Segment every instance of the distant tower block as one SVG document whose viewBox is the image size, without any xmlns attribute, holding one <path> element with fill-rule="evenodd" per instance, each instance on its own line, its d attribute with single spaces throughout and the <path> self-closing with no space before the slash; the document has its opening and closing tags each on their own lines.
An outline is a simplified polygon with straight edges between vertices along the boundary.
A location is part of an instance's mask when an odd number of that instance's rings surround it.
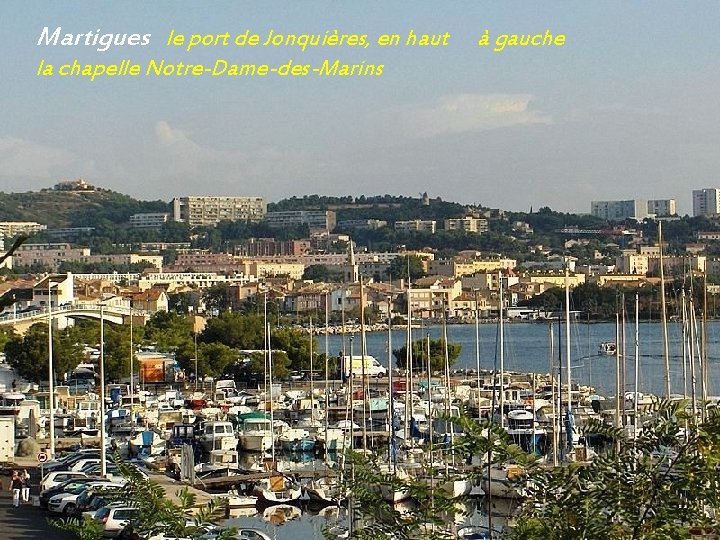
<svg viewBox="0 0 720 540">
<path fill-rule="evenodd" d="M 429 206 L 430 204 L 430 200 L 427 192 L 424 192 L 422 195 L 422 205 L 425 206 Z"/>
</svg>

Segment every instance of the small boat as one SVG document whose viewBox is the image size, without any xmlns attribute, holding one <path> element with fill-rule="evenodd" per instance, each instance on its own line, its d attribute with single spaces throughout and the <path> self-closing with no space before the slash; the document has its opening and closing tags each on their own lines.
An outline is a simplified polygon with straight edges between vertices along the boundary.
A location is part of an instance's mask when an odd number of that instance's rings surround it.
<svg viewBox="0 0 720 540">
<path fill-rule="evenodd" d="M 268 478 L 264 478 L 258 481 L 253 487 L 252 494 L 258 498 L 260 503 L 271 504 L 287 503 L 298 500 L 302 494 L 302 489 L 291 480 L 281 475 L 275 475 Z"/>
<path fill-rule="evenodd" d="M 209 461 L 206 463 L 200 463 L 195 466 L 195 472 L 200 478 L 204 478 L 222 476 L 227 476 L 238 473 L 240 469 L 238 461 L 238 454 L 236 450 L 212 450 L 209 454 Z"/>
<path fill-rule="evenodd" d="M 346 499 L 346 495 L 339 483 L 329 478 L 312 479 L 305 487 L 305 491 L 309 500 L 328 505 L 334 504 L 338 504 Z"/>
<path fill-rule="evenodd" d="M 611 356 L 615 355 L 617 351 L 617 347 L 615 342 L 603 342 L 599 344 L 598 355 Z"/>
<path fill-rule="evenodd" d="M 316 441 L 309 433 L 308 430 L 299 428 L 288 428 L 279 437 L 279 441 L 285 451 L 292 452 L 310 452 L 314 450 Z"/>
<path fill-rule="evenodd" d="M 519 481 L 524 471 L 521 466 L 514 464 L 492 464 L 489 469 L 489 477 L 487 472 L 483 472 L 482 485 L 483 490 L 495 498 L 505 498 L 514 499 L 520 497 L 524 497 L 524 490 Z"/>
</svg>

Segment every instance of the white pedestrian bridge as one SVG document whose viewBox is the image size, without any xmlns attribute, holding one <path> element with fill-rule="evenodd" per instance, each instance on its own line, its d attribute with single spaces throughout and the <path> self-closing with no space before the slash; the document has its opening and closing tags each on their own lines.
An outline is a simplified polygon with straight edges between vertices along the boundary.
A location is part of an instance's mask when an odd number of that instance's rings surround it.
<svg viewBox="0 0 720 540">
<path fill-rule="evenodd" d="M 38 322 L 47 322 L 48 317 L 85 318 L 102 319 L 106 322 L 118 324 L 122 324 L 131 314 L 135 317 L 150 315 L 145 311 L 124 306 L 108 305 L 101 306 L 98 302 L 79 302 L 60 306 L 53 306 L 49 314 L 47 307 L 39 307 L 35 310 L 9 311 L 0 315 L 0 326 L 11 326 L 18 332 L 22 334 L 31 326 Z"/>
</svg>

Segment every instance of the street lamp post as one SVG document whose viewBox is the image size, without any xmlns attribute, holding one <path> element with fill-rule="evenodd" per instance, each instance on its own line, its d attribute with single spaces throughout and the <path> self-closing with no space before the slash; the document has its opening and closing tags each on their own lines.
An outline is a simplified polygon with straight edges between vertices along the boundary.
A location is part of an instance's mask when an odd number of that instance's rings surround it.
<svg viewBox="0 0 720 540">
<path fill-rule="evenodd" d="M 100 463 L 101 469 L 101 476 L 106 478 L 107 474 L 106 436 L 105 427 L 105 384 L 104 361 L 104 312 L 105 302 L 99 302 L 100 314 L 100 405 L 101 437 L 100 441 L 101 447 Z"/>
<path fill-rule="evenodd" d="M 52 306 L 51 295 L 52 279 L 48 275 L 48 366 L 49 388 L 49 419 L 50 457 L 54 459 L 55 455 L 55 437 L 54 414 L 54 380 L 53 357 L 52 328 Z"/>
</svg>

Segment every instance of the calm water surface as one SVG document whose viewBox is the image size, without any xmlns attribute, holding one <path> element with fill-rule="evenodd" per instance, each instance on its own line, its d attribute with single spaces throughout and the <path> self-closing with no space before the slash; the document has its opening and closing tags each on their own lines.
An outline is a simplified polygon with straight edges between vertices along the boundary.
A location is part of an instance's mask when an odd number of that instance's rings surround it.
<svg viewBox="0 0 720 540">
<path fill-rule="evenodd" d="M 592 385 L 601 395 L 615 395 L 615 358 L 598 354 L 599 343 L 607 341 L 615 341 L 616 332 L 615 323 L 571 323 L 571 374 L 573 382 Z M 550 323 L 506 323 L 505 328 L 505 369 L 525 372 L 548 373 L 550 369 Z M 639 325 L 639 387 L 641 392 L 664 394 L 664 367 L 661 323 L 642 321 Z M 454 368 L 476 368 L 475 325 L 449 325 L 447 329 L 449 342 L 461 344 L 462 350 Z M 709 394 L 720 395 L 720 321 L 711 321 L 707 328 L 709 379 Z M 683 393 L 682 339 L 679 323 L 670 323 L 668 327 L 670 358 L 671 392 Z M 499 368 L 498 324 L 481 324 L 479 329 L 480 339 L 480 368 L 488 370 Z M 634 389 L 635 335 L 634 323 L 626 323 L 625 328 L 626 344 L 626 379 L 628 391 Z M 388 332 L 374 332 L 366 335 L 367 352 L 388 366 Z M 562 364 L 565 369 L 565 325 L 558 337 L 558 325 L 555 321 L 553 328 L 555 346 L 553 355 L 557 367 L 558 343 L 562 346 Z M 413 329 L 413 339 L 419 339 L 429 333 L 432 339 L 442 337 L 442 329 L 439 325 L 421 329 Z M 406 343 L 405 328 L 392 331 L 392 348 L 397 349 Z M 330 335 L 328 339 L 329 354 L 337 354 L 342 348 L 342 336 Z M 353 337 L 353 354 L 359 354 L 359 335 Z M 318 346 L 324 352 L 325 336 L 318 336 Z M 346 351 L 349 355 L 350 336 L 345 336 Z"/>
</svg>

